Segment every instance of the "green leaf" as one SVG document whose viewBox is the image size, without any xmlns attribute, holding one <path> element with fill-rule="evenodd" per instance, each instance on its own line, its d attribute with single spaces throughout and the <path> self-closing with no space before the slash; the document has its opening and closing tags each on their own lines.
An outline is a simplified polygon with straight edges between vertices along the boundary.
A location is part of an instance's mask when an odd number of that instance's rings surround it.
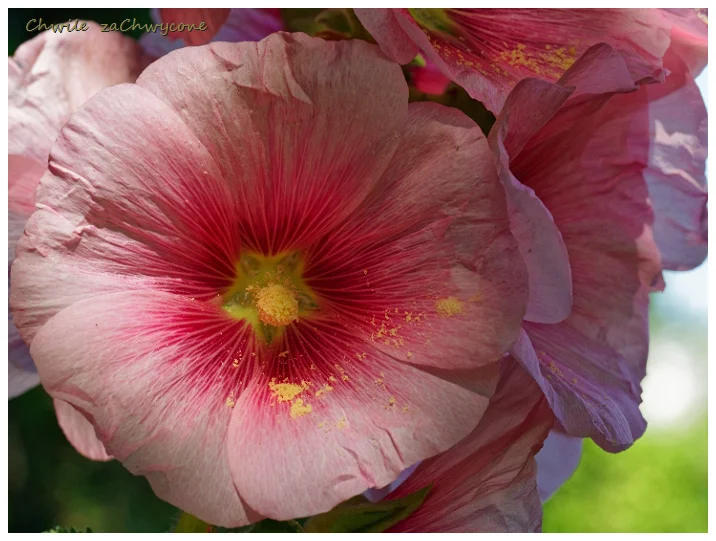
<svg viewBox="0 0 716 541">
<path fill-rule="evenodd" d="M 360 496 L 347 501 L 326 513 L 309 518 L 304 526 L 305 531 L 309 533 L 375 533 L 384 531 L 411 515 L 423 502 L 431 487 L 429 486 L 425 488 L 399 499 L 378 502 L 374 504 L 369 502 Z"/>
<path fill-rule="evenodd" d="M 78 530 L 73 527 L 67 528 L 61 526 L 57 526 L 43 533 L 94 533 L 88 526 L 85 530 Z"/>
<path fill-rule="evenodd" d="M 214 527 L 207 523 L 190 514 L 183 512 L 180 516 L 172 531 L 175 533 L 201 533 L 214 532 Z"/>
</svg>

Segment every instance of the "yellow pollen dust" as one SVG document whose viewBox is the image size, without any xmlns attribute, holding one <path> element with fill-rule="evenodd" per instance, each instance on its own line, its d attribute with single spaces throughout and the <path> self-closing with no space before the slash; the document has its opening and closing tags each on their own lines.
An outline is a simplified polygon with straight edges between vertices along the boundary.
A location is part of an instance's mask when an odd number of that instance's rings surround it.
<svg viewBox="0 0 716 541">
<path fill-rule="evenodd" d="M 290 411 L 291 418 L 301 417 L 312 412 L 312 406 L 299 398 L 295 400 L 292 404 Z"/>
<path fill-rule="evenodd" d="M 299 308 L 299 304 L 295 293 L 286 287 L 275 283 L 259 289 L 255 295 L 259 318 L 264 323 L 268 325 L 278 326 L 285 326 L 298 319 Z"/>
<path fill-rule="evenodd" d="M 275 378 L 272 378 L 268 385 L 270 390 L 276 398 L 278 402 L 282 402 L 291 401 L 309 387 L 309 383 L 304 381 L 300 385 L 286 382 L 277 384 Z"/>
<path fill-rule="evenodd" d="M 437 312 L 439 316 L 444 317 L 451 317 L 461 313 L 463 308 L 463 303 L 456 297 L 452 296 L 436 301 L 435 306 Z"/>
</svg>

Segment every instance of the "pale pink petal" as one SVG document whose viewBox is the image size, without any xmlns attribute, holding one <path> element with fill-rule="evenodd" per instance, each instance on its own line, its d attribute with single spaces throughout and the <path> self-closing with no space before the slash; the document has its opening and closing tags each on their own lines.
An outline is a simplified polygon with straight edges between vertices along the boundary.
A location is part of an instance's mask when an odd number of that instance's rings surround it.
<svg viewBox="0 0 716 541">
<path fill-rule="evenodd" d="M 541 508 L 536 480 L 537 468 L 534 458 L 552 425 L 553 417 L 541 393 L 530 377 L 512 359 L 502 362 L 503 370 L 497 390 L 480 422 L 470 435 L 446 452 L 422 462 L 415 471 L 388 499 L 400 498 L 427 486 L 433 485 L 424 502 L 414 513 L 390 529 L 395 532 L 524 532 L 539 531 L 541 527 Z"/>
<path fill-rule="evenodd" d="M 329 42 L 299 34 L 277 33 L 258 43 L 211 43 L 208 48 L 187 48 L 160 59 L 144 71 L 137 84 L 153 93 L 172 107 L 215 160 L 223 176 L 234 183 L 234 188 L 245 200 L 262 201 L 243 208 L 245 225 L 266 237 L 274 252 L 279 244 L 308 243 L 348 216 L 374 187 L 395 151 L 407 112 L 407 86 L 399 66 L 382 57 L 375 46 L 358 40 Z M 264 216 L 276 214 L 292 223 L 269 224 Z M 295 213 L 281 212 L 290 201 Z M 277 229 L 291 236 L 278 238 Z"/>
<path fill-rule="evenodd" d="M 210 42 L 214 36 L 218 33 L 222 25 L 226 22 L 231 10 L 227 8 L 161 8 L 157 10 L 158 12 L 158 17 L 162 23 L 177 26 L 181 24 L 189 25 L 193 25 L 197 28 L 201 26 L 205 26 L 207 30 L 202 31 L 194 29 L 191 31 L 187 30 L 183 31 L 169 31 L 167 35 L 169 40 L 183 39 L 187 45 L 202 45 Z"/>
<path fill-rule="evenodd" d="M 118 32 L 102 32 L 98 24 L 87 21 L 88 29 L 84 31 L 56 33 L 48 30 L 20 46 L 13 57 L 9 59 L 10 85 L 8 112 L 8 153 L 37 158 L 42 163 L 46 163 L 48 153 L 63 124 L 74 110 L 103 88 L 118 83 L 134 81 L 143 67 L 143 61 L 140 49 L 136 42 Z"/>
<path fill-rule="evenodd" d="M 239 335 L 228 336 L 233 323 L 205 306 L 167 294 L 148 292 L 130 292 L 100 296 L 75 303 L 45 324 L 33 341 L 31 351 L 46 390 L 56 399 L 66 402 L 76 410 L 70 417 L 76 422 L 78 411 L 91 422 L 106 451 L 124 464 L 133 474 L 146 476 L 158 496 L 211 524 L 230 527 L 245 524 L 250 520 L 233 486 L 225 450 L 225 438 L 231 412 L 225 401 L 236 382 L 232 378 L 222 381 L 222 371 L 211 362 L 212 355 L 222 355 L 229 361 Z M 71 428 L 61 402 L 58 417 L 70 441 L 77 442 L 76 425 Z M 87 452 L 87 447 L 80 445 L 79 450 Z"/>
<path fill-rule="evenodd" d="M 355 8 L 355 13 L 365 27 L 377 41 L 385 54 L 400 64 L 405 64 L 411 61 L 418 54 L 419 49 L 408 34 L 404 31 L 396 15 L 397 10 L 378 8 Z"/>
<path fill-rule="evenodd" d="M 25 235 L 18 244 L 18 250 L 23 252 L 13 265 L 11 304 L 16 322 L 27 342 L 47 319 L 79 299 L 108 292 L 152 288 L 187 293 L 197 296 L 207 295 L 205 277 L 209 284 L 229 284 L 234 272 L 233 255 L 239 252 L 238 232 L 221 237 L 215 232 L 233 213 L 227 186 L 207 152 L 170 109 L 151 94 L 137 86 L 119 85 L 107 90 L 80 110 L 65 127 L 50 158 L 50 170 L 43 179 L 37 193 L 38 209 L 28 221 Z M 190 195 L 193 199 L 193 207 L 184 203 Z M 154 111 L 152 120 L 148 119 L 147 111 Z M 137 129 L 144 122 L 146 129 Z"/>
<path fill-rule="evenodd" d="M 497 378 L 496 364 L 483 368 L 477 377 L 481 387 L 468 389 L 411 367 L 393 362 L 388 356 L 367 349 L 368 364 L 340 371 L 334 369 L 333 378 L 320 372 L 310 380 L 310 387 L 298 396 L 301 402 L 282 401 L 271 391 L 273 383 L 264 379 L 252 382 L 253 388 L 238 400 L 229 426 L 228 445 L 231 470 L 237 489 L 251 507 L 260 513 L 280 520 L 326 512 L 339 503 L 372 487 L 388 485 L 406 468 L 418 461 L 446 450 L 469 433 L 483 414 Z"/>
<path fill-rule="evenodd" d="M 568 436 L 560 431 L 552 429 L 545 441 L 544 445 L 535 457 L 537 464 L 537 484 L 542 503 L 544 503 L 572 476 L 580 462 L 582 451 L 582 439 Z"/>
<path fill-rule="evenodd" d="M 522 79 L 532 77 L 555 81 L 591 46 L 605 41 L 624 55 L 630 73 L 636 81 L 663 77 L 661 59 L 669 44 L 670 21 L 655 9 L 491 9 L 410 9 L 356 10 L 358 16 L 387 54 L 400 63 L 408 62 L 407 54 L 400 56 L 398 52 L 409 48 L 405 35 L 452 80 L 464 87 L 472 97 L 484 103 L 488 109 L 496 113 L 500 111 L 510 90 Z"/>
<path fill-rule="evenodd" d="M 92 460 L 103 461 L 111 460 L 111 457 L 106 452 L 102 442 L 98 440 L 93 425 L 76 409 L 70 403 L 55 398 L 53 402 L 59 425 L 68 440 L 79 453 Z"/>
</svg>

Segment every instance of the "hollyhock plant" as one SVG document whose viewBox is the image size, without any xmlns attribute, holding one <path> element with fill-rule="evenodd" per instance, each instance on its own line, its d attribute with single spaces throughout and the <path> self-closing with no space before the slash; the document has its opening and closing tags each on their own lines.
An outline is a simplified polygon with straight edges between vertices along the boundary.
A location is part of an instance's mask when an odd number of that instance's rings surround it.
<svg viewBox="0 0 716 541">
<path fill-rule="evenodd" d="M 20 46 L 13 57 L 8 59 L 9 94 L 8 115 L 8 203 L 9 207 L 8 234 L 8 261 L 10 266 L 15 256 L 15 246 L 23 231 L 26 221 L 34 210 L 34 194 L 47 163 L 49 151 L 62 126 L 74 111 L 100 89 L 114 84 L 135 81 L 144 62 L 139 48 L 135 42 L 117 33 L 102 33 L 98 24 L 87 22 L 88 30 L 74 33 L 46 31 Z M 27 348 L 9 315 L 9 397 L 13 398 L 38 384 L 39 378 Z M 72 412 L 71 406 L 55 401 L 60 426 L 72 443 L 81 442 L 77 447 L 90 458 L 107 459 L 101 445 L 92 442 L 93 430 L 85 418 Z"/>
<path fill-rule="evenodd" d="M 106 449 L 133 473 L 147 476 L 157 495 L 212 524 L 232 527 L 268 517 L 281 520 L 320 513 L 369 488 L 390 484 L 408 466 L 446 450 L 473 431 L 495 389 L 501 356 L 518 337 L 527 301 L 527 277 L 507 212 L 505 196 L 487 141 L 477 126 L 459 111 L 430 103 L 407 104 L 408 90 L 400 67 L 383 56 L 376 46 L 357 40 L 329 42 L 299 34 L 276 33 L 257 43 L 217 43 L 174 51 L 147 67 L 134 85 L 118 85 L 100 92 L 69 119 L 55 144 L 12 269 L 11 304 L 15 321 L 34 358 L 45 390 L 83 414 Z"/>
<path fill-rule="evenodd" d="M 199 27 L 203 22 L 207 29 L 203 31 L 195 30 L 183 30 L 169 31 L 165 36 L 160 32 L 145 33 L 139 41 L 147 53 L 155 57 L 159 57 L 173 50 L 186 46 L 204 45 L 212 41 L 226 41 L 230 42 L 249 41 L 258 41 L 272 33 L 285 29 L 279 8 L 163 8 L 151 9 L 151 17 L 156 24 L 173 24 L 178 28 L 181 24 Z"/>
<path fill-rule="evenodd" d="M 510 90 L 522 79 L 536 77 L 554 82 L 592 45 L 603 42 L 610 44 L 623 54 L 629 71 L 635 81 L 662 76 L 662 58 L 669 45 L 671 27 L 683 25 L 701 34 L 700 24 L 705 27 L 706 10 L 612 9 L 355 9 L 357 16 L 387 54 L 399 63 L 408 63 L 420 52 L 437 65 L 447 77 L 464 87 L 470 95 L 496 114 L 500 111 Z"/>
<path fill-rule="evenodd" d="M 671 88 L 679 79 L 638 89 L 623 57 L 605 44 L 591 49 L 555 84 L 532 78 L 519 83 L 511 93 L 489 136 L 508 195 L 510 212 L 522 214 L 521 224 L 532 222 L 530 227 L 519 226 L 512 229 L 525 255 L 547 240 L 556 227 L 568 253 L 574 302 L 568 319 L 557 323 L 526 317 L 523 333 L 512 351 L 539 382 L 563 428 L 573 436 L 592 437 L 602 447 L 613 452 L 626 448 L 644 432 L 645 424 L 638 407 L 648 348 L 648 293 L 662 287 L 661 270 L 664 262 L 684 260 L 690 267 L 704 259 L 706 251 L 704 162 L 706 111 L 693 94 L 683 109 L 664 105 L 685 97 Z M 661 211 L 668 202 L 680 204 L 678 210 Z M 679 223 L 672 217 L 679 212 Z"/>
</svg>

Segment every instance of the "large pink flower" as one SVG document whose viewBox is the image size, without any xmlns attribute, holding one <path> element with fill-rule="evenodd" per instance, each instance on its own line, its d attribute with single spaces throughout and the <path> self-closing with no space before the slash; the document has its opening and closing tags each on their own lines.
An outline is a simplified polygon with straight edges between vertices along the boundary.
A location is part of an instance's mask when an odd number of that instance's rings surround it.
<svg viewBox="0 0 716 541">
<path fill-rule="evenodd" d="M 554 82 L 592 45 L 602 42 L 610 44 L 623 54 L 629 71 L 635 80 L 661 76 L 662 58 L 669 45 L 671 28 L 675 25 L 683 29 L 685 35 L 705 35 L 705 23 L 698 18 L 706 16 L 691 10 L 623 9 L 511 9 L 357 9 L 356 14 L 388 55 L 399 63 L 407 63 L 421 52 L 438 66 L 445 75 L 465 88 L 472 97 L 482 102 L 495 114 L 500 111 L 508 94 L 517 82 L 525 78 L 536 77 Z"/>
<path fill-rule="evenodd" d="M 517 338 L 526 302 L 526 273 L 510 228 L 503 192 L 486 139 L 477 126 L 458 111 L 427 103 L 407 105 L 407 87 L 399 66 L 384 58 L 375 46 L 359 41 L 328 42 L 303 35 L 275 34 L 257 43 L 218 43 L 175 51 L 149 66 L 135 84 L 106 89 L 78 111 L 65 126 L 54 148 L 13 267 L 11 302 L 18 327 L 29 343 L 45 389 L 54 397 L 72 404 L 91 422 L 108 451 L 134 473 L 146 475 L 159 496 L 215 525 L 234 526 L 265 516 L 282 519 L 319 513 L 370 487 L 386 485 L 409 465 L 448 449 L 474 429 L 495 387 L 499 357 Z"/>
<path fill-rule="evenodd" d="M 102 88 L 118 83 L 135 81 L 141 69 L 143 60 L 135 42 L 117 33 L 102 33 L 98 25 L 88 22 L 88 31 L 56 33 L 48 30 L 20 46 L 13 57 L 8 59 L 9 93 L 8 118 L 8 189 L 9 218 L 8 223 L 8 260 L 10 265 L 15 257 L 15 246 L 35 205 L 35 191 L 47 166 L 48 154 L 64 123 L 77 108 Z M 26 346 L 9 316 L 9 397 L 15 397 L 40 382 Z M 93 438 L 93 430 L 82 416 L 72 415 L 71 406 L 67 405 L 57 409 L 59 421 L 69 439 L 82 452 L 92 458 L 107 458 L 101 446 L 77 444 Z"/>
<path fill-rule="evenodd" d="M 203 8 L 163 8 L 151 10 L 152 19 L 158 24 L 173 24 L 178 28 L 180 24 L 200 26 L 202 22 L 208 27 L 206 31 L 188 30 L 169 32 L 164 36 L 161 31 L 146 33 L 140 38 L 140 42 L 149 55 L 157 57 L 187 45 L 191 46 L 202 45 L 214 41 L 238 42 L 243 41 L 258 41 L 272 33 L 283 29 L 284 25 L 279 8 L 235 8 L 231 9 Z"/>
<path fill-rule="evenodd" d="M 530 532 L 540 530 L 542 518 L 540 496 L 537 488 L 535 455 L 542 445 L 555 418 L 541 391 L 529 375 L 511 357 L 502 361 L 502 372 L 497 390 L 480 422 L 469 436 L 446 452 L 422 462 L 411 476 L 386 499 L 399 498 L 432 484 L 431 489 L 422 505 L 411 515 L 391 529 L 397 532 Z"/>
<path fill-rule="evenodd" d="M 574 302 L 569 317 L 560 323 L 526 317 L 523 334 L 512 351 L 538 381 L 565 430 L 572 435 L 593 438 L 600 446 L 613 451 L 624 449 L 643 433 L 646 424 L 639 411 L 641 380 L 644 376 L 648 345 L 648 295 L 651 290 L 660 289 L 662 264 L 670 268 L 691 267 L 702 261 L 706 254 L 705 189 L 704 174 L 706 113 L 690 74 L 678 57 L 668 53 L 664 61 L 673 74 L 662 84 L 646 85 L 638 89 L 623 57 L 605 44 L 591 48 L 556 84 L 532 78 L 519 83 L 511 93 L 489 136 L 507 190 L 510 213 L 520 215 L 519 223 L 533 226 L 512 228 L 529 268 L 531 286 L 543 278 L 532 257 L 554 236 L 555 225 L 568 253 Z"/>
</svg>

